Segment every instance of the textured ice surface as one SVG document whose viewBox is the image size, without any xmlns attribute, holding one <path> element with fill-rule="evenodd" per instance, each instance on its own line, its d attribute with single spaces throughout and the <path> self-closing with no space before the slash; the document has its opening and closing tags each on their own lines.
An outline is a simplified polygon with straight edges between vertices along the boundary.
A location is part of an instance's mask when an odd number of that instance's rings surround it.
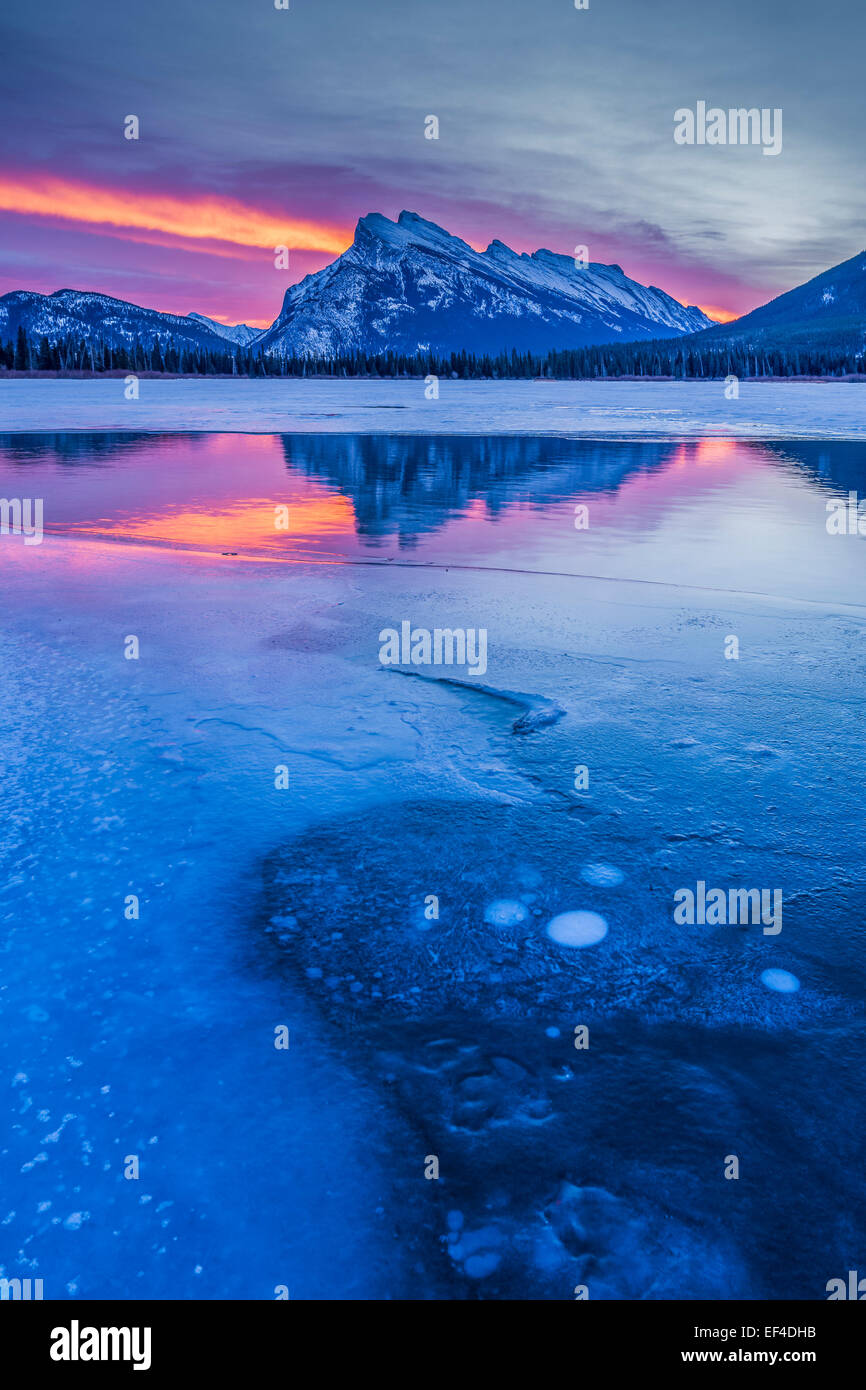
<svg viewBox="0 0 866 1390">
<path fill-rule="evenodd" d="M 126 401 L 122 380 L 0 380 L 0 429 L 24 431 L 55 430 L 188 430 L 265 431 L 466 433 L 703 436 L 770 438 L 866 438 L 864 387 L 858 383 L 741 383 L 738 400 L 726 399 L 724 382 L 467 382 L 442 380 L 438 400 L 426 399 L 424 378 L 410 381 L 303 381 L 141 380 L 139 400 Z"/>
<path fill-rule="evenodd" d="M 484 920 L 489 924 L 496 927 L 516 927 L 523 923 L 528 915 L 528 908 L 523 902 L 501 899 L 488 905 L 484 914 Z"/>
<path fill-rule="evenodd" d="M 3 454 L 0 495 L 43 494 L 54 525 L 39 548 L 0 541 L 4 602 L 0 649 L 3 821 L 0 1073 L 8 1105 L 0 1163 L 0 1262 L 6 1275 L 45 1277 L 47 1296 L 271 1297 L 281 1283 L 296 1297 L 571 1297 L 580 1283 L 595 1297 L 824 1297 L 827 1278 L 863 1262 L 864 1170 L 863 541 L 825 533 L 825 497 L 864 484 L 855 446 L 674 446 L 472 441 L 406 449 L 390 440 L 181 440 L 56 437 Z M 483 681 L 411 679 L 378 663 L 378 632 L 404 616 L 429 629 L 446 620 L 487 628 L 490 660 Z M 783 889 L 784 927 L 675 925 L 673 893 L 698 882 Z M 550 918 L 577 908 L 603 915 L 610 931 L 589 950 L 565 950 L 545 934 Z M 281 555 L 265 543 L 260 511 L 287 494 L 305 529 Z M 517 694 L 527 692 L 559 716 L 516 738 Z M 572 501 L 588 493 L 596 509 L 589 533 L 574 532 Z M 796 992 L 766 988 L 767 970 L 797 976 Z M 616 867 L 623 881 L 586 882 L 586 866 Z M 127 633 L 140 635 L 141 660 L 122 660 Z M 141 1180 L 123 1179 L 127 1154 L 141 1155 Z M 740 1181 L 723 1179 L 727 1154 L 740 1157 Z M 724 660 L 727 634 L 739 635 L 740 660 Z M 493 903 L 522 904 L 496 921 L 485 916 Z M 124 918 L 127 894 L 140 895 L 140 919 Z M 272 1045 L 279 1024 L 291 1030 L 288 1052 Z M 289 789 L 275 789 L 275 765 L 289 767 Z M 440 1178 L 424 1179 L 426 1156 L 438 1157 Z"/>
<path fill-rule="evenodd" d="M 614 866 L 600 863 L 598 864 L 586 864 L 581 871 L 581 877 L 584 882 L 597 887 L 616 887 L 624 881 L 624 875 L 622 871 Z"/>
</svg>

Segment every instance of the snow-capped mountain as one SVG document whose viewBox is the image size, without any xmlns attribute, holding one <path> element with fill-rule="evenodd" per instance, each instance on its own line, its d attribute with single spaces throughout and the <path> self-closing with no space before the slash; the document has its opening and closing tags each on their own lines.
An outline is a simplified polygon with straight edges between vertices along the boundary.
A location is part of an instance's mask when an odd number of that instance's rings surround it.
<svg viewBox="0 0 866 1390">
<path fill-rule="evenodd" d="M 195 312 L 184 316 L 162 313 L 97 293 L 64 289 L 48 295 L 21 290 L 0 297 L 0 343 L 14 339 L 22 324 L 32 344 L 72 337 L 93 345 L 152 347 L 158 338 L 163 347 L 221 350 L 230 344 L 272 354 L 329 357 L 352 352 L 496 352 L 513 349 L 537 352 L 602 343 L 678 336 L 705 328 L 711 321 L 696 307 L 685 307 L 659 289 L 628 279 L 619 266 L 590 263 L 582 268 L 573 258 L 546 250 L 518 254 L 497 240 L 481 253 L 437 225 L 405 211 L 395 223 L 375 212 L 359 220 L 351 247 L 328 266 L 287 290 L 280 315 L 264 332 L 246 324 L 226 325 Z"/>
<path fill-rule="evenodd" d="M 701 334 L 700 341 L 722 340 L 759 349 L 774 346 L 790 348 L 851 347 L 862 350 L 866 345 L 866 252 L 861 252 L 728 324 L 714 326 L 712 330 Z"/>
<path fill-rule="evenodd" d="M 260 337 L 264 330 L 241 323 L 234 325 L 227 325 L 192 311 L 187 317 L 208 327 L 220 337 L 230 342 L 245 346 Z"/>
<path fill-rule="evenodd" d="M 51 343 L 70 336 L 89 344 L 104 343 L 112 347 L 133 347 L 138 343 L 150 348 L 157 338 L 163 346 L 225 350 L 225 335 L 216 333 L 214 325 L 199 316 L 179 316 L 145 308 L 98 293 L 65 289 L 46 295 L 30 291 L 14 291 L 0 297 L 0 341 L 15 339 L 20 324 L 34 344 L 44 337 Z"/>
<path fill-rule="evenodd" d="M 181 316 L 163 313 L 97 293 L 64 289 L 48 295 L 22 290 L 0 296 L 0 344 L 13 341 L 22 325 L 34 350 L 44 336 L 51 345 L 62 339 L 121 347 L 204 349 L 218 356 L 251 347 L 255 355 L 332 357 L 355 352 L 498 352 L 513 349 L 541 354 L 552 349 L 675 338 L 695 347 L 726 342 L 751 348 L 862 350 L 866 347 L 866 253 L 861 253 L 729 324 L 713 324 L 699 308 L 684 306 L 659 289 L 630 280 L 618 266 L 593 263 L 581 268 L 572 258 L 546 250 L 518 254 L 497 240 L 480 253 L 435 224 L 404 211 L 396 222 L 374 213 L 359 220 L 351 247 L 328 266 L 288 289 L 280 314 L 269 329 L 223 324 L 196 312 Z"/>
<path fill-rule="evenodd" d="M 487 352 L 515 349 L 537 351 L 601 343 L 676 336 L 706 327 L 711 321 L 697 307 L 685 307 L 659 289 L 628 279 L 619 266 L 594 263 L 579 267 L 571 257 L 545 250 L 518 254 L 497 240 L 481 253 L 437 225 L 405 210 L 396 222 L 374 212 L 359 220 L 351 247 L 327 267 L 287 290 L 280 316 L 258 341 L 263 350 L 286 355 L 313 354 L 328 357 L 357 350 L 375 352 L 389 349 L 413 354 L 419 350 Z"/>
</svg>

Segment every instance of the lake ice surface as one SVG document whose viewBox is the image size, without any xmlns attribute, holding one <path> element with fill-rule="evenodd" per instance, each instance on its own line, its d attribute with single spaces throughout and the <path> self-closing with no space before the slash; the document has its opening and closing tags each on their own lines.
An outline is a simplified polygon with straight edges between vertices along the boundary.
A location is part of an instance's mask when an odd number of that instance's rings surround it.
<svg viewBox="0 0 866 1390">
<path fill-rule="evenodd" d="M 20 379 L 0 381 L 0 429 L 30 431 L 49 429 L 100 430 L 288 431 L 452 434 L 517 433 L 536 434 L 711 436 L 766 438 L 866 438 L 866 387 L 862 382 L 742 382 L 737 400 L 726 398 L 724 382 L 466 382 L 441 379 L 438 399 L 426 398 L 424 381 L 140 379 L 138 400 L 126 400 L 123 377 L 99 380 Z"/>
<path fill-rule="evenodd" d="M 826 501 L 865 486 L 862 445 L 834 440 L 571 440 L 538 438 L 82 433 L 59 430 L 0 439 L 0 495 L 44 497 L 47 536 L 39 547 L 0 537 L 4 605 L 0 653 L 3 784 L 0 1074 L 5 1088 L 0 1263 L 7 1277 L 43 1277 L 46 1297 L 272 1297 L 280 1284 L 295 1298 L 569 1297 L 584 1282 L 593 1297 L 825 1297 L 826 1281 L 864 1264 L 863 634 L 865 538 L 827 535 Z M 484 626 L 489 660 L 478 689 L 381 667 L 378 634 L 408 618 L 415 627 Z M 673 892 L 697 883 L 783 889 L 783 930 L 673 924 Z M 608 931 L 578 950 L 547 935 L 550 922 L 572 911 L 602 916 Z M 561 707 L 564 717 L 517 734 L 514 694 Z M 123 659 L 127 635 L 140 637 L 140 660 Z M 125 920 L 124 899 L 139 895 L 141 918 Z M 740 1180 L 723 1179 L 728 1155 L 740 1157 Z M 273 528 L 278 505 L 289 506 L 289 532 Z M 289 767 L 289 790 L 274 787 L 275 765 Z M 440 1159 L 439 1181 L 423 1178 L 429 1154 Z M 273 1048 L 278 1025 L 290 1028 L 289 1050 Z M 140 1156 L 140 1179 L 123 1178 L 130 1154 Z M 739 637 L 739 661 L 723 657 L 729 634 Z M 439 919 L 424 917 L 427 895 L 440 898 Z"/>
</svg>

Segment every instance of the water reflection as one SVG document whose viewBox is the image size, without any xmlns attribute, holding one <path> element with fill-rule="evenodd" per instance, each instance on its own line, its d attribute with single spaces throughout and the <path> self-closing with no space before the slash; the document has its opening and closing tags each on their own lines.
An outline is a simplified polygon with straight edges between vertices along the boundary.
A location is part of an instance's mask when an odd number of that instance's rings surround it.
<svg viewBox="0 0 866 1390">
<path fill-rule="evenodd" d="M 536 437 L 407 437 L 345 436 L 336 447 L 326 436 L 284 435 L 281 440 L 287 468 L 325 480 L 353 502 L 359 536 L 393 539 L 405 546 L 466 512 L 471 503 L 483 502 L 485 515 L 492 520 L 525 503 L 541 506 L 562 502 L 577 494 L 617 491 L 633 473 L 663 467 L 674 455 L 677 447 L 668 443 L 611 444 Z"/>
<path fill-rule="evenodd" d="M 164 434 L 148 432 L 79 431 L 81 432 L 0 433 L 0 461 L 10 465 L 52 464 L 95 467 L 103 463 L 115 464 L 130 456 L 139 455 L 146 450 L 169 448 L 182 442 L 186 445 L 204 444 L 211 436 L 191 434 Z"/>
<path fill-rule="evenodd" d="M 455 563 L 557 571 L 855 601 L 862 595 L 860 553 L 826 534 L 826 500 L 866 490 L 866 454 L 861 443 L 812 441 L 753 443 L 716 437 L 683 441 L 558 439 L 553 437 L 489 436 L 153 434 L 143 433 L 0 434 L 0 496 L 43 496 L 47 538 L 60 535 L 290 562 L 372 559 L 430 564 Z M 585 527 L 576 522 L 578 506 L 585 509 Z"/>
</svg>

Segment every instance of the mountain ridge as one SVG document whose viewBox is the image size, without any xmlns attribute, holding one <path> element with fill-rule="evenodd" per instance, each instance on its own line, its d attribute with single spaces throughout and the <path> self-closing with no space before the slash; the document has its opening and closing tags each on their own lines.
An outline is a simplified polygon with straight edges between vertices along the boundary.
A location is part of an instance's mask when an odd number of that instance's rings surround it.
<svg viewBox="0 0 866 1390">
<path fill-rule="evenodd" d="M 19 326 L 23 326 L 28 336 L 37 342 L 44 336 L 50 343 L 76 334 L 89 344 L 108 343 L 112 348 L 133 346 L 143 340 L 152 343 L 156 338 L 168 345 L 190 349 L 214 347 L 225 340 L 208 323 L 191 317 L 150 309 L 94 291 L 62 289 L 47 295 L 35 291 L 17 290 L 0 297 L 0 339 L 16 337 Z"/>
<path fill-rule="evenodd" d="M 771 350 L 791 356 L 797 371 L 802 352 L 844 353 L 860 362 L 866 350 L 866 250 L 726 324 L 713 323 L 698 307 L 682 305 L 662 290 L 630 279 L 617 264 L 588 263 L 545 249 L 518 253 L 496 238 L 482 252 L 420 215 L 404 210 L 394 222 L 378 212 L 359 218 L 351 245 L 331 263 L 286 289 L 279 313 L 269 328 L 224 324 L 194 311 L 184 316 L 147 308 L 94 291 L 63 289 L 47 294 L 17 289 L 0 297 L 0 348 L 24 329 L 34 361 L 40 342 L 78 344 L 64 363 L 100 349 L 125 349 L 131 358 L 142 346 L 161 370 L 203 352 L 208 362 L 239 352 L 276 360 L 440 356 L 463 353 L 472 358 L 612 349 L 620 360 L 643 354 L 656 343 L 662 356 L 697 354 L 717 355 L 725 345 L 757 355 Z"/>
<path fill-rule="evenodd" d="M 244 323 L 240 323 L 232 325 L 225 324 L 194 311 L 185 316 L 191 320 L 202 323 L 224 340 L 243 346 L 253 342 L 261 336 L 264 330 Z"/>
<path fill-rule="evenodd" d="M 697 306 L 683 306 L 657 287 L 647 287 L 626 277 L 620 267 L 590 262 L 584 267 L 573 258 L 545 250 L 519 254 L 496 239 L 481 253 L 434 223 L 404 209 L 395 222 L 374 212 L 359 219 L 351 246 L 331 264 L 287 289 L 279 316 L 260 340 L 263 349 L 298 355 L 336 356 L 348 351 L 447 352 L 539 351 L 639 337 L 675 336 L 707 326 L 711 321 Z"/>
<path fill-rule="evenodd" d="M 696 306 L 684 306 L 660 289 L 629 279 L 618 265 L 586 264 L 544 248 L 532 253 L 518 253 L 496 239 L 482 253 L 433 222 L 405 210 L 395 222 L 375 212 L 358 219 L 352 244 L 330 264 L 286 289 L 279 313 L 270 327 L 260 331 L 246 324 L 225 325 L 196 312 L 185 315 L 169 314 L 96 292 L 61 289 L 48 295 L 21 289 L 0 297 L 0 341 L 15 336 L 20 324 L 35 341 L 76 335 L 89 343 L 128 348 L 139 342 L 192 350 L 230 343 L 284 356 L 333 356 L 348 352 L 375 352 L 547 350 L 562 346 L 684 334 L 712 322 Z"/>
<path fill-rule="evenodd" d="M 836 346 L 866 347 L 866 249 L 794 287 L 728 324 L 716 324 L 692 336 L 697 341 L 747 344 L 756 348 L 782 346 L 793 349 L 798 346 L 819 347 L 831 341 Z"/>
</svg>

